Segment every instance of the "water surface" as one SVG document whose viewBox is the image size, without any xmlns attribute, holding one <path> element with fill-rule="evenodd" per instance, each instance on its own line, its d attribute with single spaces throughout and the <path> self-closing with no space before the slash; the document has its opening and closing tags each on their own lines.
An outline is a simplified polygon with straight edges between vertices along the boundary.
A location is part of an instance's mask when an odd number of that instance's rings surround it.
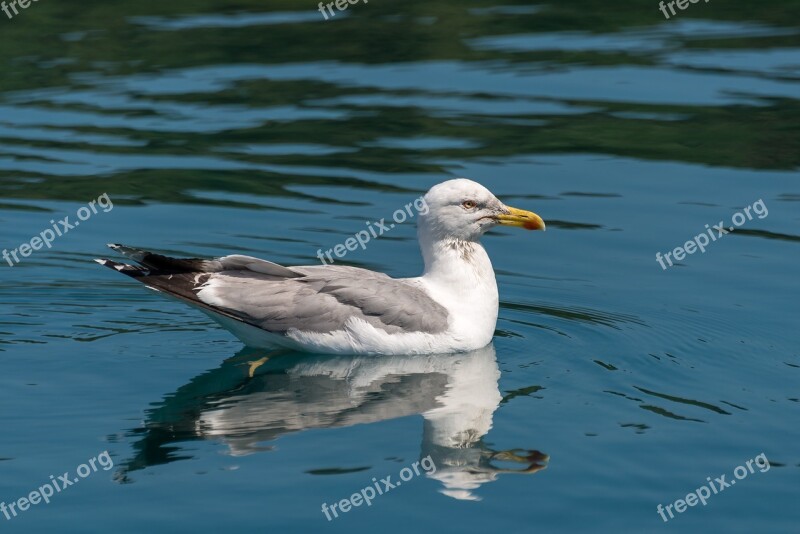
<svg viewBox="0 0 800 534">
<path fill-rule="evenodd" d="M 0 515 L 1 528 L 8 532 L 277 531 L 571 532 L 575 531 L 646 532 L 663 527 L 658 510 L 763 453 L 771 464 L 667 522 L 681 531 L 790 532 L 798 529 L 800 358 L 798 351 L 798 167 L 800 163 L 800 4 L 786 0 L 696 4 L 666 21 L 654 2 L 541 4 L 376 1 L 356 4 L 326 23 L 313 3 L 199 0 L 124 2 L 89 0 L 80 3 L 41 1 L 9 20 L 0 16 L 0 247 L 11 250 L 107 192 L 114 203 L 17 265 L 0 269 L 0 502 L 12 502 L 108 449 L 115 463 L 9 521 Z M 434 184 L 457 175 L 481 181 L 508 204 L 538 212 L 549 224 L 546 234 L 496 230 L 485 238 L 500 286 L 500 316 L 493 345 L 471 354 L 382 358 L 281 354 L 256 367 L 264 354 L 247 349 L 200 314 L 102 268 L 90 260 L 110 254 L 104 243 L 119 242 L 177 255 L 212 256 L 240 252 L 292 265 L 317 263 L 316 255 L 407 204 Z M 421 265 L 412 220 L 345 258 L 347 263 L 402 276 L 418 275 Z M 329 522 L 321 509 L 429 456 L 437 467 Z M 655 259 L 760 200 L 768 211 L 664 271 Z"/>
</svg>

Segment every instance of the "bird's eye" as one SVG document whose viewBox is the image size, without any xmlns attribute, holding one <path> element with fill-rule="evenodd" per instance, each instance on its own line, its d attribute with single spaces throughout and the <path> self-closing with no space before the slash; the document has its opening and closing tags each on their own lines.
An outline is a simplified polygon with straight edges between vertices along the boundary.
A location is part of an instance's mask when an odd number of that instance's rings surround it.
<svg viewBox="0 0 800 534">
<path fill-rule="evenodd" d="M 462 204 L 462 206 L 466 209 L 472 209 L 476 207 L 476 202 L 472 200 L 465 200 Z"/>
</svg>

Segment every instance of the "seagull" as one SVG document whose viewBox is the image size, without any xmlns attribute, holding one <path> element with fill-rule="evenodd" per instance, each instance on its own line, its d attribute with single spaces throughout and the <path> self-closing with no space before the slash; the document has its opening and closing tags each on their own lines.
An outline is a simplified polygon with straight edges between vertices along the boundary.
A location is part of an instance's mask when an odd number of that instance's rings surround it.
<svg viewBox="0 0 800 534">
<path fill-rule="evenodd" d="M 499 308 L 498 288 L 490 258 L 480 242 L 483 233 L 498 225 L 545 231 L 545 222 L 535 213 L 506 206 L 484 186 L 461 177 L 434 185 L 423 198 L 429 210 L 418 217 L 418 239 L 424 262 L 424 273 L 416 278 L 393 278 L 383 273 L 355 267 L 334 265 L 286 266 L 246 255 L 230 255 L 215 259 L 174 258 L 114 243 L 108 247 L 139 264 L 133 265 L 103 259 L 95 261 L 135 279 L 151 289 L 161 292 L 200 309 L 248 346 L 261 349 L 287 349 L 314 353 L 383 355 L 455 353 L 475 350 L 489 345 L 494 334 Z"/>
</svg>

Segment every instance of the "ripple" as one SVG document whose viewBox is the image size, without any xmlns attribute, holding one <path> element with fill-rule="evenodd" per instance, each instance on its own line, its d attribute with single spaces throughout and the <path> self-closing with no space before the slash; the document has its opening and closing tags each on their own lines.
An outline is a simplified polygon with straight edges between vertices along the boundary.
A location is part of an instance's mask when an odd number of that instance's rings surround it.
<svg viewBox="0 0 800 534">
<path fill-rule="evenodd" d="M 163 31 L 187 30 L 205 28 L 240 28 L 254 26 L 276 25 L 318 22 L 321 15 L 315 11 L 309 11 L 299 12 L 268 12 L 264 13 L 246 12 L 231 14 L 209 14 L 189 15 L 178 17 L 166 17 L 146 16 L 132 17 L 128 19 L 135 24 L 143 25 L 149 29 Z"/>
</svg>

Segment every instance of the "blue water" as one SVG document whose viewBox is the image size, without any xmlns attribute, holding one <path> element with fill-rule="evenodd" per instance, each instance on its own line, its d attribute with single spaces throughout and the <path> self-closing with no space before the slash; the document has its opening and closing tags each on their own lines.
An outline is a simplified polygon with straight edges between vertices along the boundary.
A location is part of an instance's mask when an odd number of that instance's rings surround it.
<svg viewBox="0 0 800 534">
<path fill-rule="evenodd" d="M 0 503 L 12 503 L 107 451 L 115 466 L 97 470 L 43 502 L 0 522 L 2 532 L 343 532 L 575 532 L 648 532 L 667 527 L 685 532 L 797 532 L 800 418 L 798 308 L 800 116 L 800 9 L 793 1 L 698 3 L 666 21 L 653 1 L 615 7 L 579 0 L 563 6 L 441 2 L 360 2 L 326 23 L 312 4 L 243 0 L 234 7 L 218 0 L 127 3 L 90 0 L 77 6 L 43 0 L 12 19 L 0 18 L 0 248 L 17 248 L 107 193 L 112 203 L 18 263 L 0 265 Z M 497 229 L 483 239 L 497 273 L 502 308 L 493 345 L 471 354 L 380 358 L 284 354 L 252 366 L 266 354 L 246 348 L 200 313 L 95 264 L 93 258 L 115 256 L 104 244 L 119 242 L 190 258 L 243 253 L 290 265 L 315 264 L 316 255 L 409 203 L 434 184 L 456 175 L 477 179 L 510 205 L 538 212 L 549 225 L 546 233 Z M 412 220 L 345 257 L 346 263 L 402 276 L 416 276 L 422 268 Z M 323 510 L 389 476 L 395 482 L 417 462 L 429 466 L 371 502 L 328 520 Z M 727 229 L 747 207 L 753 218 L 665 270 L 655 260 L 722 221 Z M 737 483 L 678 514 L 674 502 L 722 475 Z M 737 480 L 733 471 L 762 454 L 768 464 Z M 674 511 L 665 527 L 658 505 Z"/>
</svg>

